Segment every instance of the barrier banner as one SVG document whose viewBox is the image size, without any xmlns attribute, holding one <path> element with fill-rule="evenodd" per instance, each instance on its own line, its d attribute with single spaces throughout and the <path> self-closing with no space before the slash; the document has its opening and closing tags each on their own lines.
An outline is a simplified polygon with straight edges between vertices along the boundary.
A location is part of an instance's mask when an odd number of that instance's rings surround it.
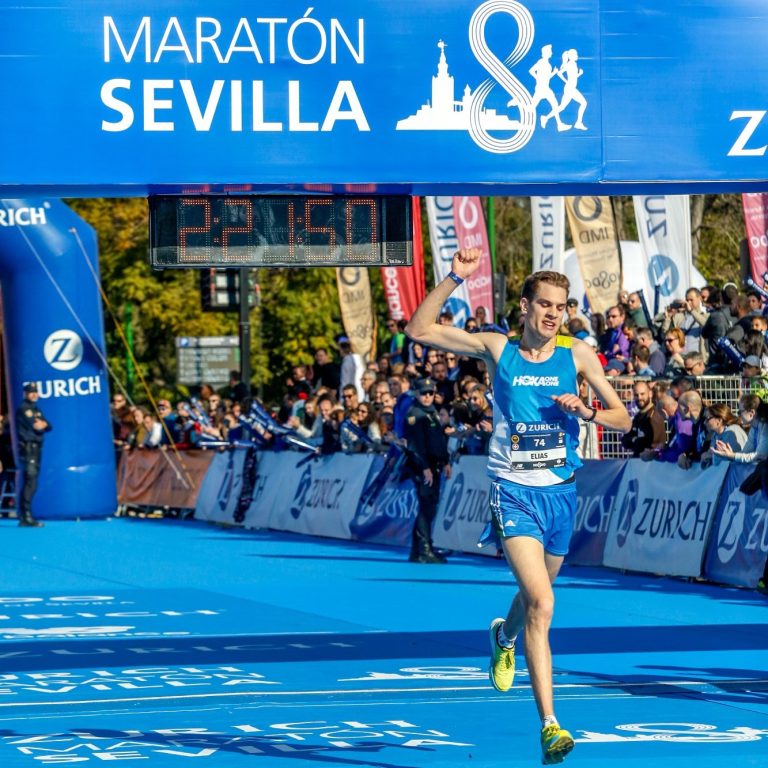
<svg viewBox="0 0 768 768">
<path fill-rule="evenodd" d="M 355 266 L 336 268 L 337 284 L 341 314 L 345 332 L 349 339 L 353 352 L 367 359 L 375 357 L 375 324 L 369 274 L 367 269 Z"/>
<path fill-rule="evenodd" d="M 575 475 L 577 490 L 577 509 L 573 532 L 566 561 L 572 564 L 601 566 L 603 562 L 605 544 L 623 473 L 628 462 L 624 460 L 587 460 Z"/>
<path fill-rule="evenodd" d="M 460 246 L 456 222 L 457 215 L 456 198 L 449 196 L 425 197 L 433 261 L 433 269 L 435 284 L 440 283 L 450 272 L 453 256 Z M 454 315 L 454 324 L 458 327 L 463 327 L 466 319 L 472 315 L 472 311 L 467 281 L 456 287 L 443 308 Z"/>
<path fill-rule="evenodd" d="M 216 452 L 200 487 L 195 508 L 195 519 L 219 523 L 234 524 L 234 515 L 237 508 L 242 486 L 244 462 L 247 454 L 247 450 L 228 450 L 223 452 Z"/>
<path fill-rule="evenodd" d="M 441 491 L 438 513 L 433 526 L 433 539 L 436 546 L 447 549 L 496 556 L 496 548 L 492 544 L 478 549 L 477 543 L 486 525 L 490 519 L 490 510 L 488 502 L 491 480 L 486 473 L 487 456 L 461 456 L 457 462 L 452 465 L 452 477 L 444 485 Z"/>
<path fill-rule="evenodd" d="M 396 320 L 404 319 L 409 320 L 426 295 L 425 280 L 420 197 L 412 197 L 413 252 L 413 264 L 409 267 L 385 267 L 381 269 L 381 275 L 390 318 Z"/>
<path fill-rule="evenodd" d="M 543 270 L 552 270 L 564 273 L 565 233 L 565 210 L 563 197 L 531 197 L 531 211 L 533 240 L 532 245 L 533 261 L 532 272 Z"/>
<path fill-rule="evenodd" d="M 718 496 L 728 467 L 725 463 L 703 470 L 697 465 L 686 471 L 674 465 L 628 460 L 619 486 L 616 505 L 605 544 L 604 565 L 617 568 L 676 576 L 701 576 L 705 548 L 717 507 Z"/>
<path fill-rule="evenodd" d="M 350 524 L 351 539 L 395 546 L 410 546 L 412 529 L 418 512 L 418 501 L 415 487 L 411 477 L 403 476 L 397 468 L 387 477 L 385 482 L 371 496 L 369 504 L 365 498 L 361 499 L 354 517 Z M 371 483 L 375 483 L 380 472 L 384 470 L 385 458 L 378 456 L 374 459 L 364 491 L 368 491 Z"/>
<path fill-rule="evenodd" d="M 566 198 L 566 210 L 580 269 L 591 311 L 602 313 L 616 304 L 618 291 L 622 288 L 622 271 L 620 254 L 610 197 L 579 196 Z"/>
<path fill-rule="evenodd" d="M 722 489 L 715 522 L 707 553 L 705 568 L 705 577 L 712 581 L 738 586 L 754 587 L 762 574 L 768 554 L 768 498 L 760 492 L 748 497 L 739 491 L 740 484 L 754 469 L 753 465 L 734 464 L 729 465 Z"/>
<path fill-rule="evenodd" d="M 647 301 L 652 312 L 662 311 L 673 299 L 683 300 L 687 291 L 692 285 L 692 266 L 690 200 L 688 195 L 635 195 L 633 201 L 636 221 L 644 266 L 645 283 L 643 287 Z M 658 290 L 658 302 L 653 301 Z"/>
<path fill-rule="evenodd" d="M 265 453 L 260 466 L 252 503 L 246 515 L 245 527 L 268 527 L 272 529 L 345 539 L 350 539 L 350 525 L 354 517 L 374 459 L 370 454 L 318 456 L 309 457 L 305 454 L 293 454 L 287 452 L 278 454 Z"/>
<path fill-rule="evenodd" d="M 196 505 L 198 491 L 210 466 L 214 453 L 209 451 L 180 452 L 181 462 L 173 452 L 157 450 L 135 450 L 122 453 L 119 471 L 118 486 L 118 501 L 122 504 L 152 505 L 194 509 Z"/>
<path fill-rule="evenodd" d="M 761 285 L 763 284 L 762 277 L 768 269 L 768 193 L 742 193 L 742 200 L 750 258 L 751 272 L 752 278 Z"/>
</svg>

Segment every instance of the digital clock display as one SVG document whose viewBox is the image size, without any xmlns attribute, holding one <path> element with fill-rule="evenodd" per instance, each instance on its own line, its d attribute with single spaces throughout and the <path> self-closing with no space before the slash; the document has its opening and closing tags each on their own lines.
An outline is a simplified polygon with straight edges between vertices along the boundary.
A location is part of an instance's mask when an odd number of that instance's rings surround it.
<svg viewBox="0 0 768 768">
<path fill-rule="evenodd" d="M 153 268 L 239 267 L 366 266 L 407 266 L 412 264 L 411 198 L 406 196 L 245 196 L 155 196 L 149 198 L 150 218 L 150 257 Z"/>
</svg>

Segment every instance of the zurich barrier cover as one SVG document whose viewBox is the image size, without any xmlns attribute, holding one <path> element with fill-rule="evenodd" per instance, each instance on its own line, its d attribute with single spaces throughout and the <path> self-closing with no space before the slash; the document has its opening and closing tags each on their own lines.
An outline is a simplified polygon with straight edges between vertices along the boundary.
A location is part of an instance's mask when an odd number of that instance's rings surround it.
<svg viewBox="0 0 768 768">
<path fill-rule="evenodd" d="M 699 576 L 717 504 L 718 495 L 729 465 L 724 463 L 703 470 L 698 464 L 686 471 L 674 465 L 650 464 L 635 460 L 629 461 L 621 480 L 605 546 L 603 563 L 612 567 L 681 576 Z"/>
<path fill-rule="evenodd" d="M 721 495 L 705 566 L 705 574 L 710 580 L 744 586 L 754 586 L 762 574 L 768 552 L 768 500 L 762 492 L 747 497 L 737 489 L 754 467 L 747 465 L 734 465 L 726 476 Z"/>
<path fill-rule="evenodd" d="M 287 0 L 188 3 L 160 0 L 148 5 L 121 0 L 63 0 L 55 4 L 32 0 L 0 8 L 1 103 L 0 140 L 8 148 L 0 168 L 0 186 L 65 186 L 84 195 L 110 189 L 116 194 L 144 194 L 147 190 L 208 191 L 211 185 L 240 185 L 230 191 L 304 184 L 387 184 L 418 192 L 440 185 L 496 184 L 560 184 L 560 194 L 573 186 L 605 182 L 765 180 L 768 137 L 765 36 L 768 25 L 764 0 L 689 3 L 655 0 L 634 4 L 619 0 L 372 1 L 360 5 L 334 0 L 315 5 Z"/>
<path fill-rule="evenodd" d="M 574 532 L 567 559 L 570 564 L 597 565 L 676 576 L 705 576 L 715 582 L 754 587 L 768 555 L 768 500 L 762 493 L 747 498 L 737 489 L 749 469 L 725 463 L 703 470 L 698 467 L 686 472 L 671 464 L 647 463 L 636 460 L 588 461 L 576 476 L 578 501 Z M 376 483 L 384 463 L 381 457 L 337 455 L 309 460 L 290 453 L 261 454 L 253 499 L 245 520 L 245 527 L 294 531 L 309 534 L 407 547 L 416 513 L 416 497 L 412 482 L 394 473 Z M 458 551 L 495 556 L 495 547 L 477 548 L 477 540 L 490 516 L 487 501 L 491 481 L 485 473 L 485 457 L 464 457 L 452 466 L 452 478 L 445 482 L 433 530 L 435 545 Z M 240 482 L 236 475 L 245 451 L 224 452 L 215 456 L 197 499 L 196 518 L 231 524 Z M 367 497 L 365 491 L 374 488 L 377 494 Z"/>
</svg>

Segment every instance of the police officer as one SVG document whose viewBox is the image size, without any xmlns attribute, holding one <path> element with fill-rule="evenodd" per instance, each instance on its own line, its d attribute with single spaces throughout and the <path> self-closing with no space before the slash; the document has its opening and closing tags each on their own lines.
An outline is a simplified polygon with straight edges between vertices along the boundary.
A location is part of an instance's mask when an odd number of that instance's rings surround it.
<svg viewBox="0 0 768 768">
<path fill-rule="evenodd" d="M 16 425 L 19 445 L 20 463 L 23 470 L 23 484 L 20 496 L 19 525 L 25 527 L 42 527 L 43 523 L 36 520 L 31 513 L 31 502 L 37 487 L 44 433 L 51 431 L 51 426 L 37 406 L 39 394 L 35 383 L 26 383 L 24 387 L 24 399 L 16 412 Z"/>
<path fill-rule="evenodd" d="M 446 563 L 445 558 L 433 550 L 431 530 L 437 511 L 440 488 L 440 474 L 444 471 L 447 478 L 451 476 L 446 437 L 441 426 L 434 403 L 436 384 L 431 378 L 419 379 L 415 386 L 416 398 L 406 415 L 405 436 L 412 473 L 418 496 L 419 510 L 412 534 L 411 562 L 428 563 Z"/>
</svg>

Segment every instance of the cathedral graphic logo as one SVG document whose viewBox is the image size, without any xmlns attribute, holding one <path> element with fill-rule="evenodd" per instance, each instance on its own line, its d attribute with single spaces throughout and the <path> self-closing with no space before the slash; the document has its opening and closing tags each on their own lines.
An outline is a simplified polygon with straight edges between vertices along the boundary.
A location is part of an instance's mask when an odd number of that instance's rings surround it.
<svg viewBox="0 0 768 768">
<path fill-rule="evenodd" d="M 574 48 L 562 50 L 559 63 L 553 63 L 554 51 L 551 43 L 541 46 L 539 57 L 524 76 L 515 72 L 515 66 L 524 59 L 533 46 L 535 26 L 529 10 L 516 0 L 489 0 L 477 8 L 470 21 L 469 40 L 472 53 L 490 76 L 473 91 L 467 84 L 460 100 L 456 100 L 454 78 L 449 72 L 446 54 L 447 43 L 441 39 L 436 43 L 440 51 L 436 75 L 432 75 L 431 98 L 412 115 L 398 121 L 396 130 L 448 131 L 453 130 L 467 130 L 474 142 L 489 153 L 506 154 L 518 151 L 528 143 L 537 129 L 545 130 L 552 126 L 561 133 L 573 130 L 586 131 L 584 115 L 589 103 L 577 86 L 584 70 L 579 66 L 578 51 Z M 514 50 L 502 62 L 490 49 L 486 41 L 485 28 L 490 18 L 499 13 L 510 15 L 517 24 L 518 38 Z M 498 86 L 504 89 L 509 98 L 506 104 L 509 115 L 484 107 L 488 96 Z M 503 138 L 490 135 L 490 131 L 513 133 Z"/>
</svg>

